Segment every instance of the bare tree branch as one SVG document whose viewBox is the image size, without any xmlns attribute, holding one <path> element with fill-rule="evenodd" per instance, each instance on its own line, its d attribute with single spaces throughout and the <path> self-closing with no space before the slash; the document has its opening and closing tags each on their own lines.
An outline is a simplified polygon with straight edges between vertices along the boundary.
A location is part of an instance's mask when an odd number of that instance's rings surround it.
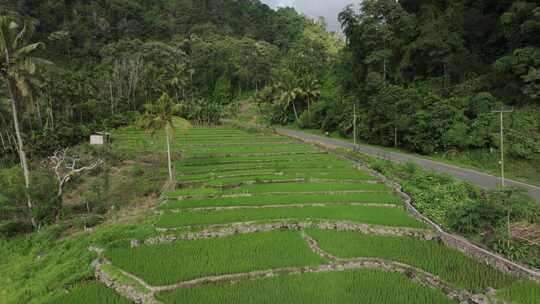
<svg viewBox="0 0 540 304">
<path fill-rule="evenodd" d="M 66 149 L 56 151 L 53 156 L 49 157 L 48 161 L 51 168 L 54 171 L 58 181 L 58 188 L 57 197 L 61 198 L 63 194 L 63 190 L 65 186 L 72 178 L 81 174 L 86 171 L 91 171 L 105 163 L 102 159 L 91 161 L 89 165 L 77 167 L 81 160 L 79 157 L 69 155 L 69 148 L 64 148 Z"/>
</svg>

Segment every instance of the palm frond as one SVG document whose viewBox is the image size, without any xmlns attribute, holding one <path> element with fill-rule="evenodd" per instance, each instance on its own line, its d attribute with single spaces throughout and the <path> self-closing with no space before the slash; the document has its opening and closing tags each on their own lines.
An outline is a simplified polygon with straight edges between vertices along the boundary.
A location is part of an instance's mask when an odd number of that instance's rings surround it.
<svg viewBox="0 0 540 304">
<path fill-rule="evenodd" d="M 12 33 L 11 26 L 11 19 L 6 16 L 0 16 L 0 52 L 1 50 L 0 62 L 5 62 L 6 58 L 5 54 L 10 52 L 11 42 L 11 31 Z"/>
<path fill-rule="evenodd" d="M 39 43 L 35 43 L 27 45 L 17 49 L 14 53 L 14 57 L 19 57 L 26 56 L 30 54 L 34 51 L 40 47 L 44 47 L 45 46 L 44 43 L 38 42 Z M 16 48 L 16 45 L 13 46 Z"/>
<path fill-rule="evenodd" d="M 16 81 L 16 85 L 20 92 L 23 97 L 29 96 L 32 92 L 32 87 L 26 77 L 20 77 L 20 75 L 17 75 L 17 77 L 15 77 Z"/>
<path fill-rule="evenodd" d="M 24 19 L 24 24 L 22 29 L 16 36 L 13 43 L 14 47 L 14 49 L 17 49 L 19 45 L 25 42 L 30 40 L 30 39 L 33 35 L 35 31 L 36 22 L 28 19 L 26 19 L 25 21 Z"/>
</svg>

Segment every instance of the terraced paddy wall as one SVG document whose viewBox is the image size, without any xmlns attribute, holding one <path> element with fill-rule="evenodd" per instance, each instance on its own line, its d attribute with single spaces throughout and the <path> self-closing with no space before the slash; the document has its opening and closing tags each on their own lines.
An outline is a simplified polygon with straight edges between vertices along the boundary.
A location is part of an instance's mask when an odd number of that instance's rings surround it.
<svg viewBox="0 0 540 304">
<path fill-rule="evenodd" d="M 486 263 L 502 271 L 511 273 L 515 276 L 532 280 L 540 284 L 540 271 L 513 262 L 497 254 L 487 250 L 479 246 L 460 236 L 451 234 L 446 232 L 437 224 L 419 212 L 415 207 L 410 197 L 402 189 L 400 185 L 389 180 L 381 174 L 365 166 L 362 161 L 352 156 L 349 150 L 344 152 L 340 147 L 332 145 L 319 141 L 311 139 L 307 139 L 289 134 L 283 134 L 283 135 L 318 147 L 326 151 L 331 151 L 344 158 L 356 163 L 363 170 L 370 173 L 372 176 L 376 176 L 386 184 L 394 188 L 396 193 L 402 198 L 405 206 L 409 213 L 419 220 L 429 225 L 439 233 L 439 238 L 445 245 L 458 250 L 470 256 L 483 263 Z M 275 134 L 281 134 L 279 131 Z"/>
<path fill-rule="evenodd" d="M 474 259 L 460 251 L 447 247 L 441 230 L 419 214 L 415 214 L 408 198 L 398 186 L 348 160 L 315 146 L 302 144 L 276 135 L 250 133 L 226 127 L 214 128 L 195 128 L 186 135 L 178 135 L 174 145 L 177 188 L 165 192 L 148 221 L 156 233 L 143 240 L 124 240 L 113 242 L 101 252 L 95 271 L 99 277 L 113 278 L 109 285 L 132 300 L 142 303 L 239 303 L 358 303 L 449 303 L 486 303 L 497 299 L 517 303 L 533 303 L 540 288 L 538 284 L 517 277 Z M 120 131 L 114 147 L 134 152 L 142 150 L 160 154 L 164 151 L 164 141 L 132 130 Z"/>
</svg>

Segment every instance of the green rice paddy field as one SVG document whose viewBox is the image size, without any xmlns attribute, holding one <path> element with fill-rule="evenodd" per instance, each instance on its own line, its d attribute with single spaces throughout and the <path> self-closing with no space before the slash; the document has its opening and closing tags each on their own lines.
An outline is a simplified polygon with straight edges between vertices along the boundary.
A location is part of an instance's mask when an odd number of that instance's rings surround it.
<svg viewBox="0 0 540 304">
<path fill-rule="evenodd" d="M 102 255 L 113 265 L 156 289 L 150 294 L 161 303 L 378 303 L 460 303 L 440 290 L 411 279 L 408 275 L 377 268 L 364 268 L 318 272 L 288 271 L 284 270 L 325 267 L 339 261 L 373 258 L 402 263 L 429 273 L 457 289 L 476 294 L 492 288 L 497 290 L 495 297 L 510 303 L 540 303 L 540 285 L 531 281 L 521 280 L 475 260 L 434 240 L 430 241 L 412 237 L 380 235 L 334 229 L 329 225 L 327 229 L 288 230 L 282 229 L 263 232 L 246 231 L 236 234 L 211 235 L 204 238 L 145 244 L 133 247 L 127 241 L 113 242 Z M 258 134 L 223 126 L 214 128 L 194 128 L 184 134 L 178 133 L 173 143 L 175 176 L 178 184 L 177 189 L 164 193 L 148 223 L 158 236 L 177 236 L 187 232 L 208 231 L 241 231 L 237 229 L 260 223 L 301 221 L 364 224 L 381 227 L 416 229 L 420 232 L 430 229 L 427 225 L 410 216 L 398 195 L 380 180 L 361 170 L 353 163 L 315 147 L 271 134 Z M 160 134 L 152 137 L 131 127 L 114 132 L 114 149 L 134 154 L 163 153 L 166 143 Z M 59 302 L 66 303 L 81 303 L 78 296 L 85 298 L 84 303 L 129 303 L 128 299 L 99 284 L 91 283 L 75 288 Z M 267 271 L 279 271 L 275 276 L 255 275 Z M 237 276 L 235 280 L 219 280 L 224 276 Z M 209 282 L 184 286 L 201 279 Z M 311 240 L 328 255 L 321 255 Z"/>
</svg>

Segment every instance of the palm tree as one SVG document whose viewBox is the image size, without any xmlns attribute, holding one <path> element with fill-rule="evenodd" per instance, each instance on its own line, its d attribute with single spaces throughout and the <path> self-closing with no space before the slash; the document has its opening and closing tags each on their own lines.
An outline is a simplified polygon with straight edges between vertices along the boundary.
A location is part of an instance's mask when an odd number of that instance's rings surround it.
<svg viewBox="0 0 540 304">
<path fill-rule="evenodd" d="M 283 90 L 282 94 L 278 97 L 278 102 L 282 105 L 285 110 L 288 110 L 291 105 L 292 105 L 296 121 L 297 123 L 299 119 L 299 117 L 295 102 L 298 97 L 302 95 L 302 90 L 298 88 L 291 87 L 284 84 L 281 85 L 281 86 Z"/>
<path fill-rule="evenodd" d="M 30 173 L 20 125 L 20 110 L 23 99 L 31 93 L 31 82 L 36 75 L 36 65 L 47 63 L 47 61 L 32 56 L 33 52 L 44 45 L 41 43 L 29 43 L 35 29 L 34 23 L 25 20 L 21 27 L 13 18 L 6 16 L 0 16 L 0 75 L 4 80 L 10 97 L 12 110 L 13 120 L 17 139 L 18 151 L 24 176 L 26 189 L 29 190 L 30 186 Z M 33 208 L 33 204 L 29 196 L 27 196 L 27 205 L 31 214 Z M 35 218 L 31 216 L 31 221 L 34 228 L 38 228 Z"/>
<path fill-rule="evenodd" d="M 174 135 L 175 129 L 177 127 L 184 131 L 188 130 L 192 126 L 187 120 L 174 116 L 180 112 L 180 105 L 174 102 L 167 93 L 163 93 L 159 100 L 155 103 L 145 105 L 146 113 L 139 118 L 138 125 L 154 136 L 160 129 L 165 131 L 167 149 L 169 178 L 172 182 L 174 179 L 171 158 L 171 149 L 170 145 L 172 136 Z"/>
<path fill-rule="evenodd" d="M 316 81 L 311 81 L 305 88 L 301 90 L 301 94 L 305 99 L 307 104 L 308 112 L 312 111 L 311 110 L 311 104 L 320 97 L 321 93 L 320 86 Z"/>
</svg>

